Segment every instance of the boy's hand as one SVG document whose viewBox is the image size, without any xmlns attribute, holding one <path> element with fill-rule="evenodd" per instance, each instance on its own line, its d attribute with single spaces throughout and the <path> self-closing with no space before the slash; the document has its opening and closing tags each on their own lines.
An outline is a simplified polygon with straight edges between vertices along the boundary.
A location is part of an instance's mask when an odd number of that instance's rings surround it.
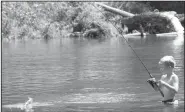
<svg viewBox="0 0 185 112">
<path fill-rule="evenodd" d="M 158 91 L 158 86 L 157 82 L 155 78 L 151 78 L 146 81 L 153 87 L 155 91 Z"/>
<path fill-rule="evenodd" d="M 155 83 L 156 81 L 156 79 L 155 78 L 151 78 L 147 80 L 147 82 L 151 82 Z"/>
</svg>

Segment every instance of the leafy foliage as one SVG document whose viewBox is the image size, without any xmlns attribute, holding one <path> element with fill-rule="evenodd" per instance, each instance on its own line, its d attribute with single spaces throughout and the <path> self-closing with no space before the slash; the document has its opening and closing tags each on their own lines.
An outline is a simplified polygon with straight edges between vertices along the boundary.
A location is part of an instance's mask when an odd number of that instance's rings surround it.
<svg viewBox="0 0 185 112">
<path fill-rule="evenodd" d="M 122 20 L 122 24 L 124 24 L 131 30 L 138 30 L 139 32 L 140 28 L 140 24 L 143 27 L 144 31 L 149 33 L 151 34 L 162 33 L 166 33 L 175 31 L 174 26 L 172 24 L 170 19 L 166 17 L 161 15 L 158 13 L 145 13 L 143 14 L 137 15 L 131 18 L 124 19 Z"/>
<path fill-rule="evenodd" d="M 89 29 L 90 29 L 92 24 L 95 24 L 101 27 L 100 29 L 104 32 L 102 33 L 109 35 L 111 30 L 110 27 L 111 24 L 107 23 L 104 16 L 98 9 L 94 7 L 88 2 L 74 2 L 70 1 L 72 2 L 3 2 L 2 5 L 2 37 L 11 39 L 42 38 L 58 38 L 63 37 L 74 31 L 75 25 L 76 24 L 82 24 L 84 30 Z"/>
<path fill-rule="evenodd" d="M 2 38 L 14 39 L 43 38 L 47 39 L 51 38 L 55 38 L 68 37 L 71 33 L 78 32 L 84 33 L 84 36 L 92 35 L 96 35 L 97 38 L 103 37 L 113 37 L 121 35 L 114 26 L 115 24 L 120 31 L 122 30 L 121 25 L 122 17 L 108 12 L 104 11 L 93 6 L 94 2 L 79 2 L 72 1 L 68 2 L 2 2 Z M 132 2 L 124 1 L 122 2 L 103 2 L 110 6 L 136 14 L 140 13 L 151 12 L 154 8 L 150 6 L 152 2 Z M 158 27 L 162 23 L 161 25 L 167 24 L 162 20 L 155 22 L 159 22 Z M 156 26 L 150 26 L 155 29 Z M 163 32 L 164 29 L 159 29 Z M 141 23 L 144 25 L 147 23 Z M 148 27 L 146 24 L 146 29 Z"/>
</svg>

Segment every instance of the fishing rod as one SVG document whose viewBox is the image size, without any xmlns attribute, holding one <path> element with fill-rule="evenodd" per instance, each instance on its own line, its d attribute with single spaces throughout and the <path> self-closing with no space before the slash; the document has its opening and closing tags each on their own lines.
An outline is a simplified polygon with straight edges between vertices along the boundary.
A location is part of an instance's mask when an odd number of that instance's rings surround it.
<svg viewBox="0 0 185 112">
<path fill-rule="evenodd" d="M 120 33 L 120 32 L 116 26 L 110 21 L 109 22 L 111 23 L 121 35 L 125 40 L 128 45 L 132 50 L 141 63 L 144 67 L 148 74 L 149 74 L 150 78 L 154 78 L 149 71 L 142 61 L 139 57 L 135 51 L 131 46 L 127 40 L 123 35 L 122 33 Z M 157 84 L 157 82 L 153 82 L 153 83 L 149 82 L 152 86 L 154 89 L 154 85 L 155 83 L 155 87 L 156 85 L 158 89 L 162 96 L 164 97 L 164 94 L 163 93 Z M 105 14 L 102 13 L 102 11 L 97 8 L 95 7 L 97 6 L 94 6 L 93 2 L 92 5 L 93 6 L 97 9 L 98 9 L 100 13 L 101 13 L 106 17 Z"/>
</svg>

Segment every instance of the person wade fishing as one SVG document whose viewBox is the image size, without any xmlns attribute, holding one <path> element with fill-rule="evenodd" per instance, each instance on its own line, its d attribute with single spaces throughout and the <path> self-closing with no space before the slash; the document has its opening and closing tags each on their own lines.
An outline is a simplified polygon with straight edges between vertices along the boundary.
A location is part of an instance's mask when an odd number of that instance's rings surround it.
<svg viewBox="0 0 185 112">
<path fill-rule="evenodd" d="M 179 81 L 178 77 L 174 72 L 175 64 L 175 59 L 171 56 L 164 56 L 164 57 L 160 59 L 159 63 L 159 67 L 162 75 L 160 80 L 156 81 L 156 80 L 150 73 L 147 68 L 139 57 L 135 51 L 128 42 L 122 34 L 121 34 L 122 36 L 125 40 L 128 45 L 132 50 L 143 66 L 144 66 L 150 77 L 147 81 L 154 89 L 154 90 L 159 91 L 163 98 L 162 101 L 165 104 L 173 104 L 173 103 L 175 100 L 175 95 L 178 91 L 179 87 Z M 118 28 L 113 24 L 112 24 L 117 30 L 119 32 Z M 98 8 L 97 9 L 104 15 Z M 97 7 L 92 4 L 95 8 Z M 142 33 L 141 36 L 143 36 Z"/>
</svg>

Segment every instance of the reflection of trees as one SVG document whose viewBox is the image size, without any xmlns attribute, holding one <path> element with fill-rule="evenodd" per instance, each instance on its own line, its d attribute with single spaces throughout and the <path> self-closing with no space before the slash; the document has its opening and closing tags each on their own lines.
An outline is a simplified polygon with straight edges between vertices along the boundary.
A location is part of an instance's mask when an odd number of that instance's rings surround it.
<svg viewBox="0 0 185 112">
<path fill-rule="evenodd" d="M 78 45 L 81 45 L 80 41 L 76 40 L 74 40 L 74 47 L 73 45 L 74 49 L 74 53 L 73 51 L 74 54 L 73 55 L 75 59 L 74 60 L 73 66 L 74 68 L 73 75 L 76 77 L 74 78 L 78 80 L 80 78 L 80 74 L 81 75 L 83 71 L 84 61 L 85 60 L 87 59 L 84 59 L 83 48 L 82 48 Z"/>
</svg>

